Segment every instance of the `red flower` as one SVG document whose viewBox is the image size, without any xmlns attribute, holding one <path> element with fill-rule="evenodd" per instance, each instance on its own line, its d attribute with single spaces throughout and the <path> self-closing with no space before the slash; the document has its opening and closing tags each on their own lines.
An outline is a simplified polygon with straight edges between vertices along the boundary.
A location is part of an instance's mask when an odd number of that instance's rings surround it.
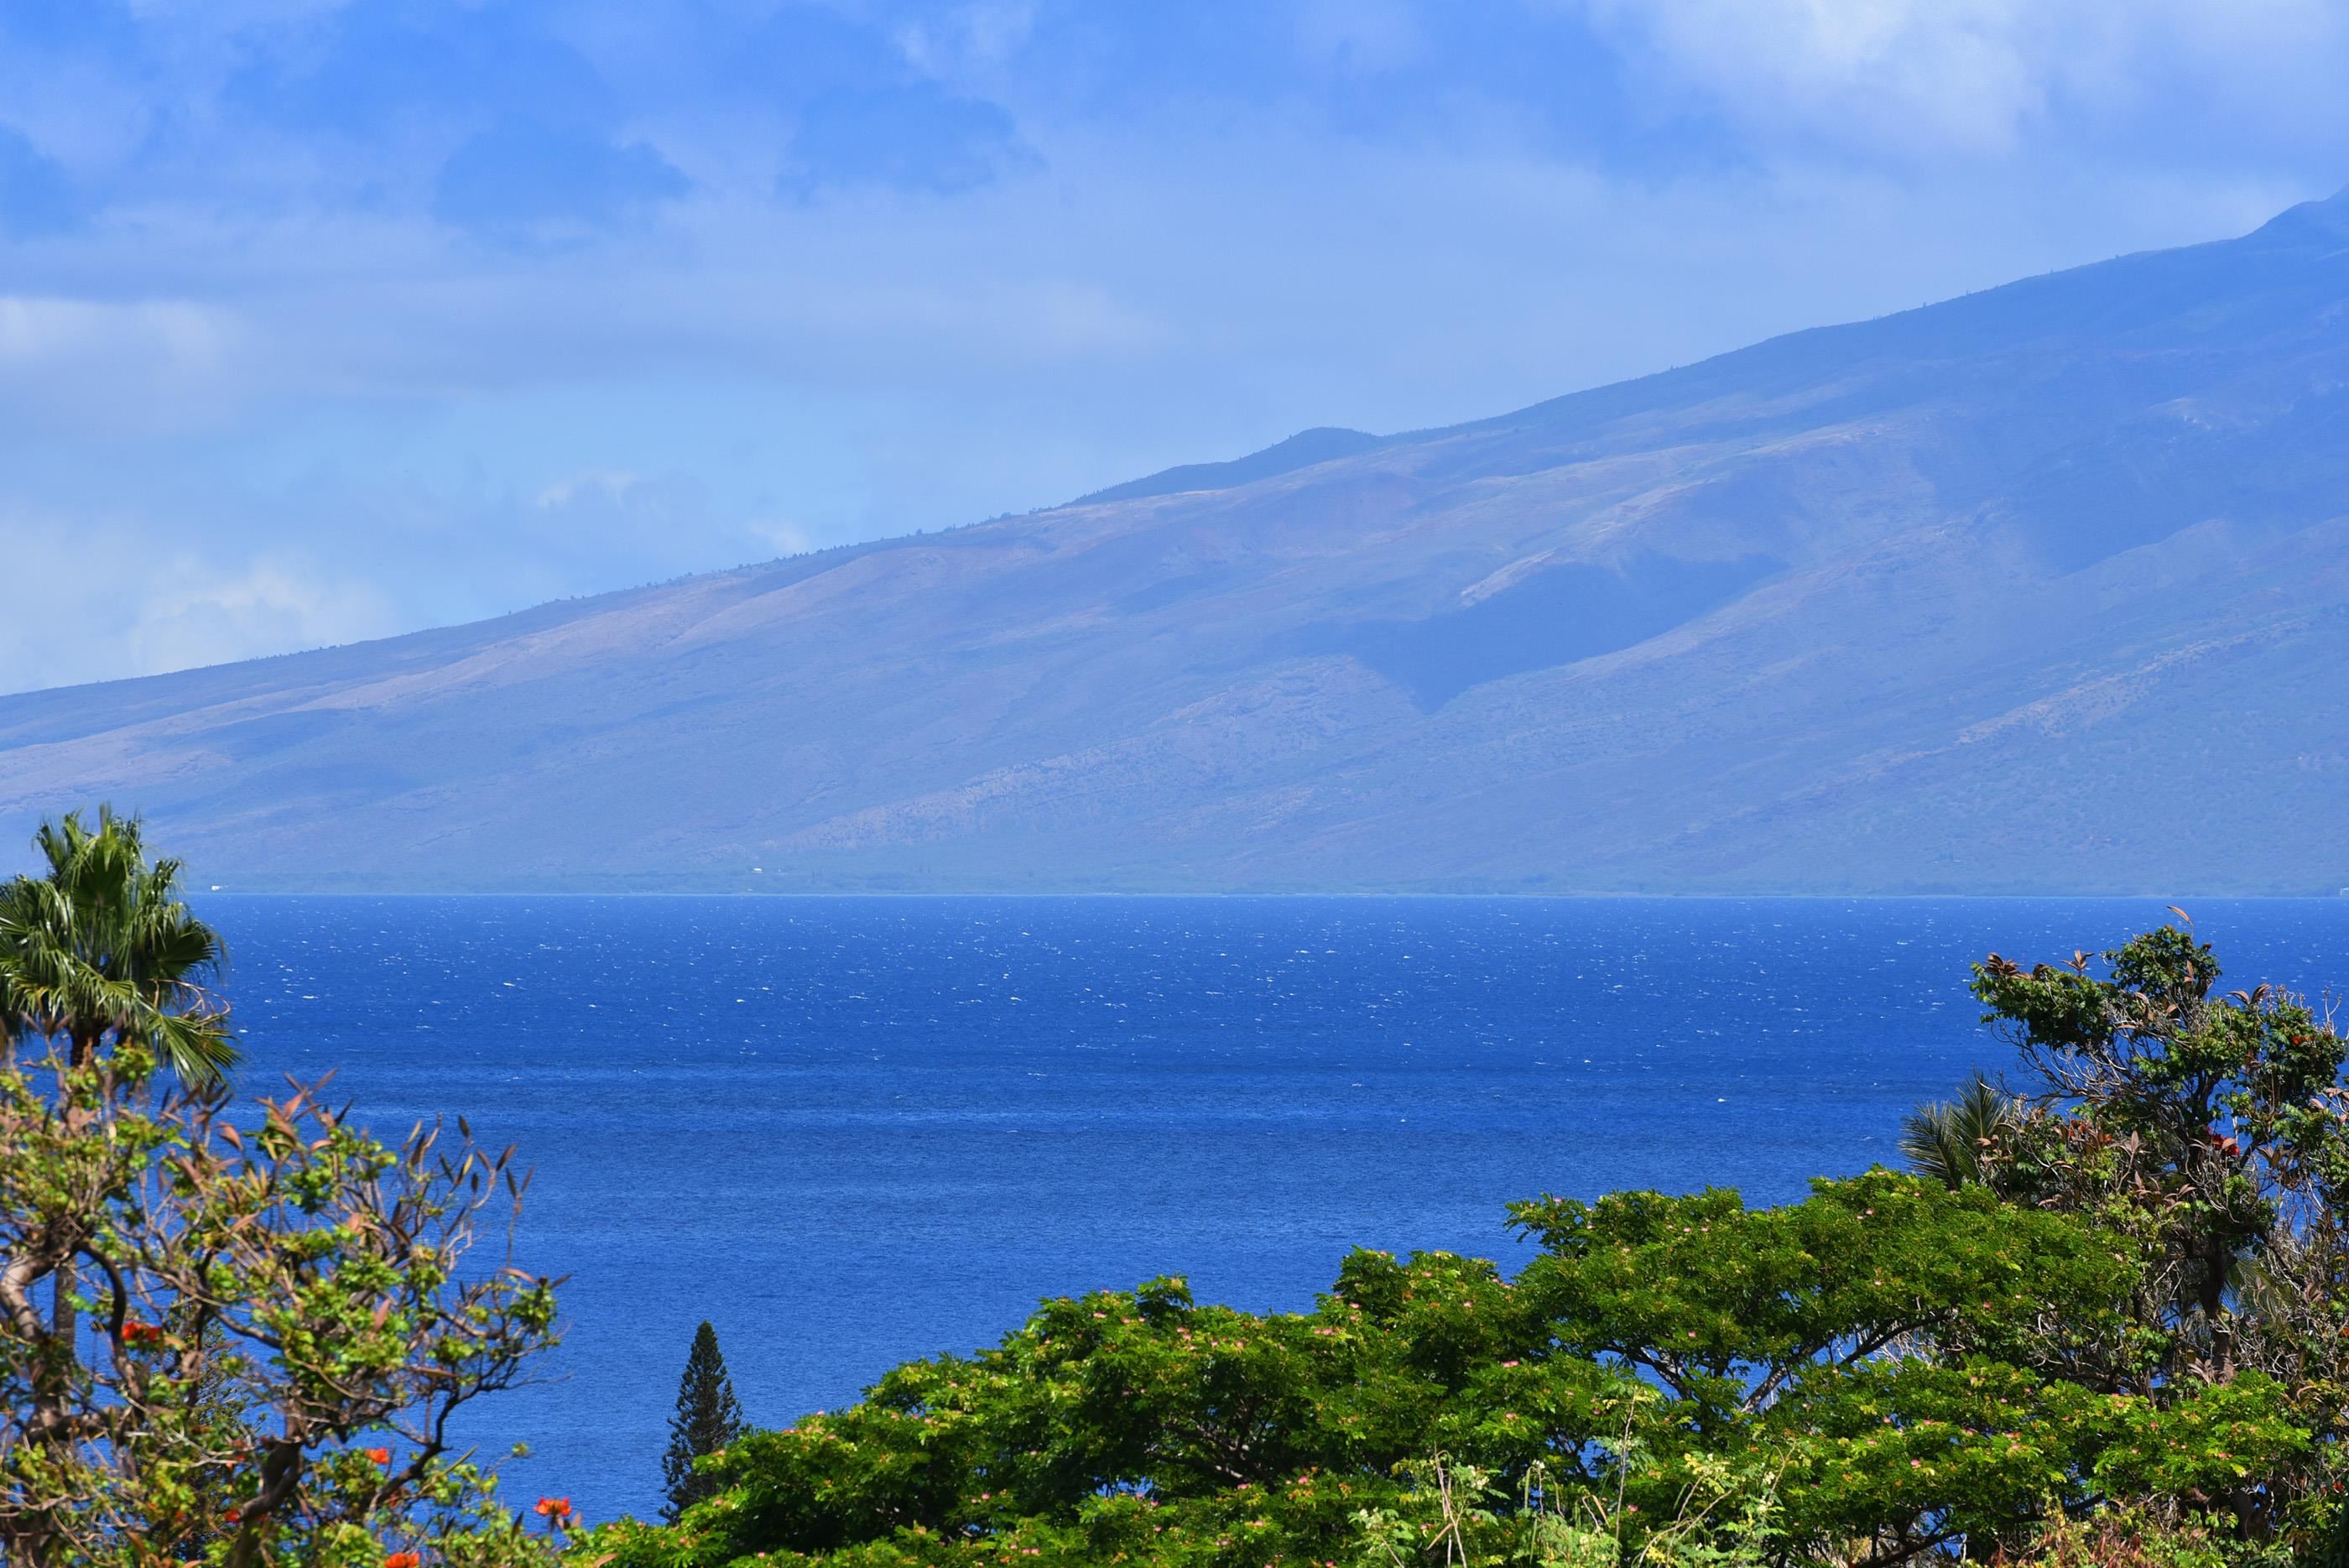
<svg viewBox="0 0 2349 1568">
<path fill-rule="evenodd" d="M 163 1330 L 160 1326 L 131 1319 L 124 1324 L 120 1335 L 126 1343 L 135 1344 L 159 1343 L 165 1337 Z"/>
<path fill-rule="evenodd" d="M 570 1517 L 574 1512 L 569 1498 L 554 1498 L 542 1496 L 534 1506 L 534 1511 L 543 1517 L 547 1517 L 558 1522 Z"/>
<path fill-rule="evenodd" d="M 374 1447 L 364 1450 L 365 1456 L 378 1466 L 388 1467 L 391 1461 L 391 1450 L 387 1447 Z"/>
<path fill-rule="evenodd" d="M 389 1554 L 385 1560 L 383 1568 L 419 1568 L 421 1561 L 419 1553 L 411 1550 L 405 1550 Z"/>
</svg>

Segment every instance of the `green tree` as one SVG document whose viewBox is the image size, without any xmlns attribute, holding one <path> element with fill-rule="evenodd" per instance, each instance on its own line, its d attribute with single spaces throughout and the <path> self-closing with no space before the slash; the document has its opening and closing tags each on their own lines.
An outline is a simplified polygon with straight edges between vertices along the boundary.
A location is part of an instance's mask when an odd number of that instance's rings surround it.
<svg viewBox="0 0 2349 1568">
<path fill-rule="evenodd" d="M 2044 1205 L 2094 1215 L 2147 1245 L 2159 1320 L 2173 1336 L 2168 1372 L 2226 1378 L 2240 1362 L 2240 1329 L 2231 1307 L 2251 1262 L 2278 1262 L 2301 1244 L 2335 1241 L 2349 1166 L 2349 1130 L 2340 1078 L 2344 1043 L 2302 1002 L 2266 986 L 2219 996 L 2220 968 L 2211 950 L 2178 927 L 2162 927 L 2101 956 L 2104 973 L 2086 954 L 2026 970 L 1994 954 L 1975 968 L 1974 989 L 2038 1081 L 2037 1115 L 2019 1126 L 2007 1154 L 2017 1191 Z"/>
<path fill-rule="evenodd" d="M 1314 1313 L 1260 1315 L 1195 1304 L 1177 1281 L 1043 1304 L 1026 1327 L 978 1356 L 914 1363 L 885 1375 L 859 1406 L 740 1438 L 702 1470 L 719 1489 L 665 1530 L 624 1523 L 598 1532 L 593 1546 L 632 1568 L 698 1568 L 760 1556 L 859 1565 L 1013 1562 L 1315 1564 L 1479 1533 L 1537 1552 L 1586 1550 L 1598 1531 L 1632 1559 L 1751 1555 L 1764 1507 L 1775 1558 L 1890 1565 L 1934 1552 L 2023 1543 L 2056 1511 L 2150 1497 L 2178 1505 L 2300 1457 L 2307 1445 L 2272 1384 L 2254 1376 L 2158 1399 L 2051 1376 L 2078 1356 L 2067 1341 L 2115 1338 L 2136 1282 L 2134 1264 L 2080 1220 L 2002 1203 L 1992 1190 L 1881 1171 L 1816 1185 L 1804 1203 L 1750 1210 L 1732 1192 L 1539 1200 L 1512 1210 L 1541 1251 L 1514 1280 L 1478 1259 L 1355 1252 Z M 1474 1476 L 1477 1521 L 1464 1526 L 1462 1479 Z"/>
<path fill-rule="evenodd" d="M 136 1568 L 195 1560 L 228 1568 L 297 1561 L 322 1568 L 417 1568 L 425 1556 L 460 1568 L 550 1564 L 569 1509 L 550 1499 L 535 1532 L 492 1503 L 489 1478 L 448 1437 L 452 1414 L 520 1380 L 553 1339 L 554 1282 L 469 1258 L 481 1216 L 525 1185 L 510 1160 L 420 1127 L 397 1149 L 378 1143 L 307 1090 L 237 1113 L 224 1075 L 235 1059 L 226 1006 L 210 989 L 222 946 L 179 898 L 177 862 L 149 858 L 138 824 L 101 810 L 95 828 L 71 814 L 36 836 L 47 871 L 0 885 L 0 1553 L 20 1568 Z"/>
<path fill-rule="evenodd" d="M 2142 1345 L 2128 1386 L 2154 1398 L 2257 1373 L 2289 1388 L 2294 1413 L 2317 1437 L 2309 1466 L 2244 1477 L 2222 1490 L 2225 1503 L 2252 1535 L 2267 1533 L 2292 1505 L 2313 1499 L 2349 1428 L 2349 1096 L 2341 1080 L 2345 1042 L 2302 1000 L 2267 984 L 2221 992 L 2220 963 L 2180 915 L 2179 923 L 2145 933 L 2107 952 L 2024 968 L 1994 953 L 1974 968 L 1973 988 L 1992 1022 L 2012 1039 L 2029 1076 L 2027 1109 L 1999 1136 L 2000 1187 L 2020 1202 L 2083 1218 L 2131 1250 L 2139 1279 L 2129 1317 Z"/>
<path fill-rule="evenodd" d="M 421 1127 L 396 1150 L 378 1143 L 309 1091 L 262 1103 L 241 1121 L 221 1086 L 157 1094 L 152 1059 L 135 1039 L 78 1064 L 61 1054 L 0 1071 L 0 1542 L 12 1564 L 146 1566 L 202 1553 L 224 1568 L 296 1561 L 335 1568 L 378 1568 L 388 1561 L 510 1565 L 552 1562 L 550 1544 L 491 1503 L 487 1479 L 448 1436 L 452 1415 L 521 1379 L 554 1339 L 554 1282 L 468 1260 L 479 1220 L 497 1203 L 519 1204 L 523 1183 L 508 1160 Z M 77 1255 L 101 1283 L 90 1336 L 62 1333 L 33 1307 L 33 1292 Z"/>
<path fill-rule="evenodd" d="M 2303 1002 L 2266 987 L 2221 993 L 2210 950 L 2170 927 L 2103 954 L 2027 970 L 1993 955 L 1973 976 L 1989 1017 L 2020 1049 L 2021 1094 L 1977 1082 L 1911 1120 L 1905 1149 L 1919 1170 L 1818 1181 L 1804 1202 L 1750 1210 L 1734 1192 L 1632 1193 L 1513 1205 L 1512 1221 L 1539 1250 L 1513 1279 L 1479 1259 L 1354 1252 L 1314 1313 L 1257 1315 L 1195 1303 L 1179 1280 L 1050 1303 L 993 1350 L 899 1366 L 852 1407 L 741 1437 L 698 1471 L 718 1488 L 662 1529 L 620 1521 L 593 1540 L 620 1568 L 699 1568 L 744 1559 L 840 1568 L 999 1564 L 1327 1565 L 1477 1563 L 1873 1568 L 1964 1558 L 2189 1568 L 2282 1563 L 2286 1548 L 2340 1540 L 2336 1455 L 2349 1447 L 2349 1104 L 2341 1040 Z"/>
<path fill-rule="evenodd" d="M 47 866 L 44 877 L 16 877 L 0 888 L 0 1058 L 10 1058 L 27 1042 L 57 1045 L 68 1065 L 88 1066 L 103 1052 L 133 1042 L 169 1066 L 183 1084 L 200 1088 L 219 1084 L 237 1058 L 223 1008 L 207 987 L 223 963 L 224 947 L 217 931 L 192 915 L 180 896 L 180 862 L 149 858 L 140 823 L 101 806 L 95 829 L 72 812 L 37 830 L 33 842 Z M 68 1340 L 76 1331 L 78 1258 L 68 1253 L 57 1268 L 52 1283 L 52 1319 Z"/>
<path fill-rule="evenodd" d="M 722 1453 L 746 1428 L 712 1324 L 705 1319 L 697 1329 L 682 1376 L 675 1411 L 670 1423 L 670 1440 L 663 1459 L 664 1489 L 668 1502 L 664 1516 L 672 1521 L 718 1487 L 713 1478 L 697 1470 L 696 1460 Z"/>
<path fill-rule="evenodd" d="M 1977 1072 L 1954 1101 L 1923 1105 L 1905 1118 L 1899 1147 L 1912 1170 L 1954 1188 L 1968 1183 L 1994 1184 L 1998 1155 L 2023 1113 L 2023 1106 Z"/>
<path fill-rule="evenodd" d="M 33 842 L 47 866 L 45 876 L 19 876 L 0 886 L 0 1031 L 11 1054 L 31 1039 L 58 1043 L 68 1063 L 83 1066 L 102 1050 L 129 1040 L 140 1044 L 191 1088 L 218 1083 L 237 1059 L 225 1008 L 208 988 L 225 959 L 219 932 L 194 916 L 181 898 L 181 862 L 149 858 L 140 824 L 101 806 L 95 829 L 72 812 L 39 828 Z"/>
</svg>

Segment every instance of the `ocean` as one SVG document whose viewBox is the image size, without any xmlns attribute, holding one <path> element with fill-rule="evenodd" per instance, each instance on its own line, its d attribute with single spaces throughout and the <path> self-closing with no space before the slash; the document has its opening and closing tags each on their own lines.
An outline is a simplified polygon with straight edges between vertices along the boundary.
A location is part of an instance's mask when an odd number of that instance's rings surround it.
<svg viewBox="0 0 2349 1568">
<path fill-rule="evenodd" d="M 1756 1202 L 1799 1198 L 1808 1179 L 1892 1162 L 1902 1114 L 2011 1058 L 1966 992 L 1967 963 L 1993 950 L 2026 962 L 2106 946 L 2168 916 L 2160 900 L 1226 899 L 295 899 L 211 896 L 200 910 L 224 930 L 247 1091 L 336 1072 L 335 1094 L 388 1137 L 424 1117 L 465 1116 L 486 1144 L 517 1143 L 534 1173 L 514 1258 L 535 1272 L 564 1275 L 564 1340 L 539 1385 L 484 1402 L 464 1431 L 488 1456 L 526 1440 L 532 1458 L 504 1465 L 511 1494 L 567 1493 L 591 1520 L 657 1511 L 665 1430 L 695 1324 L 712 1321 L 749 1418 L 763 1426 L 844 1403 L 897 1361 L 992 1343 L 1042 1297 L 1185 1274 L 1197 1297 L 1259 1310 L 1309 1307 L 1352 1246 L 1521 1259 L 1502 1206 L 1537 1194 L 1734 1186 Z M 2237 984 L 2271 980 L 2313 994 L 2349 980 L 2349 899 L 2205 902 L 2189 908 Z"/>
</svg>

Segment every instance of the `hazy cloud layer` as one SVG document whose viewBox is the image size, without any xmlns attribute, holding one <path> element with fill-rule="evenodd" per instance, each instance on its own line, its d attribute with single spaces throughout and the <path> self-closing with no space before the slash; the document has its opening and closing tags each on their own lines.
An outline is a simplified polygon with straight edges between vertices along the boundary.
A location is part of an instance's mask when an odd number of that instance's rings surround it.
<svg viewBox="0 0 2349 1568">
<path fill-rule="evenodd" d="M 1022 510 L 1174 462 L 1231 456 L 1313 423 L 1404 429 L 1481 415 L 1817 321 L 1867 315 L 2112 252 L 2228 234 L 2349 180 L 2349 5 L 2251 0 L 2220 12 L 2181 0 L 1504 0 L 1472 7 L 1400 0 L 1229 0 L 1154 8 L 1057 0 L 688 0 L 656 8 L 608 0 L 0 0 L 0 548 L 51 586 L 0 635 L 0 691 L 101 678 L 383 633 L 843 540 Z"/>
</svg>

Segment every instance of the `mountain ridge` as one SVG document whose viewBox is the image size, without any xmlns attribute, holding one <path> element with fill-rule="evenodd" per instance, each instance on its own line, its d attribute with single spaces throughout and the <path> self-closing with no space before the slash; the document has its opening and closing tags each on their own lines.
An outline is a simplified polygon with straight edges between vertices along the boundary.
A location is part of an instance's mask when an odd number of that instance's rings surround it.
<svg viewBox="0 0 2349 1568">
<path fill-rule="evenodd" d="M 1068 505 L 1094 504 L 1206 490 L 1226 489 L 1358 453 L 1383 443 L 1384 438 L 1341 427 L 1313 427 L 1243 457 L 1228 461 L 1178 465 L 1153 474 L 1081 495 Z"/>
<path fill-rule="evenodd" d="M 1380 437 L 1324 428 L 1231 462 L 1185 465 L 1042 512 L 528 609 L 496 620 L 252 663 L 0 699 L 0 811 L 17 820 L 103 797 L 146 811 L 207 882 L 270 888 L 945 891 L 2330 892 L 2349 880 L 2349 196 L 2299 205 L 2240 239 L 2121 257 L 1867 321 L 1805 330 L 1704 361 L 1460 425 Z"/>
</svg>

